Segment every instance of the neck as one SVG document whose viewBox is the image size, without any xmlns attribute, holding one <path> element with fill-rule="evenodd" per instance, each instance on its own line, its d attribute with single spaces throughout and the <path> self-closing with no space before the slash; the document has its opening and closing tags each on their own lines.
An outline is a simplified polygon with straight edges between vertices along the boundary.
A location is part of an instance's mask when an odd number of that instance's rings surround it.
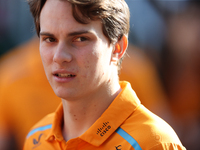
<svg viewBox="0 0 200 150">
<path fill-rule="evenodd" d="M 95 122 L 103 113 L 108 107 L 119 93 L 120 93 L 121 89 L 117 81 L 117 85 L 114 86 L 114 90 L 113 90 L 102 88 L 104 90 L 101 92 L 98 91 L 98 94 L 96 94 L 90 95 L 90 97 L 79 100 L 73 101 L 69 101 L 62 99 L 64 113 L 64 117 L 63 136 L 66 141 L 67 141 L 73 138 L 75 138 L 81 135 L 91 127 Z"/>
</svg>

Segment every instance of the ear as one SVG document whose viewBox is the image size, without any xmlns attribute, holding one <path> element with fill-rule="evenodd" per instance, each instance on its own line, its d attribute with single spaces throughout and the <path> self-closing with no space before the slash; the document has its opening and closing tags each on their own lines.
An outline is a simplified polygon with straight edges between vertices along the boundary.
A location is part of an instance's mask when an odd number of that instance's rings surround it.
<svg viewBox="0 0 200 150">
<path fill-rule="evenodd" d="M 115 45 L 113 53 L 112 58 L 113 61 L 117 61 L 121 58 L 122 58 L 126 51 L 128 44 L 128 40 L 126 36 L 123 36 Z"/>
</svg>

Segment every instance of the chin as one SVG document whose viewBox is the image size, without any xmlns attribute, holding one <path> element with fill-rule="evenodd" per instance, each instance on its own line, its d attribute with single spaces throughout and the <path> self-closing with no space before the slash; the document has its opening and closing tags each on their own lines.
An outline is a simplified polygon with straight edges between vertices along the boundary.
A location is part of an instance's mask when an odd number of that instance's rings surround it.
<svg viewBox="0 0 200 150">
<path fill-rule="evenodd" d="M 66 95 L 66 91 L 63 90 L 58 88 L 54 88 L 53 90 L 56 95 L 61 98 L 66 97 L 63 95 Z"/>
<path fill-rule="evenodd" d="M 70 97 L 72 94 L 73 93 L 65 90 L 59 90 L 57 89 L 53 91 L 55 92 L 55 93 L 59 98 L 64 99 L 70 99 Z"/>
</svg>

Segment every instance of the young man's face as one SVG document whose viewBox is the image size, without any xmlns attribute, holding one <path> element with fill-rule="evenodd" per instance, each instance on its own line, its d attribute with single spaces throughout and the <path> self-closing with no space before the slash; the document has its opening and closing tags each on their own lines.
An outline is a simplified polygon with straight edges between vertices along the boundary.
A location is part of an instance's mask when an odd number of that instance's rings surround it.
<svg viewBox="0 0 200 150">
<path fill-rule="evenodd" d="M 40 50 L 41 56 L 46 74 L 49 81 L 56 95 L 62 98 L 67 100 L 86 97 L 95 93 L 100 90 L 104 88 L 108 88 L 109 83 L 113 76 L 113 68 L 117 67 L 112 63 L 111 58 L 113 54 L 113 46 L 110 46 L 108 39 L 104 35 L 102 29 L 102 25 L 100 21 L 93 21 L 90 23 L 85 25 L 79 23 L 73 18 L 71 4 L 66 1 L 52 0 L 48 0 L 44 6 L 41 13 L 40 20 L 40 25 L 41 29 L 40 34 Z"/>
</svg>

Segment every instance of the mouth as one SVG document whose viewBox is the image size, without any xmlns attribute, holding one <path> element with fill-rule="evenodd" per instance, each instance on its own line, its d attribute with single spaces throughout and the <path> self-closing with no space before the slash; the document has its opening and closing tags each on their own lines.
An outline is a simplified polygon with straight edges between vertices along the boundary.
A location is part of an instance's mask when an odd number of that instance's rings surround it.
<svg viewBox="0 0 200 150">
<path fill-rule="evenodd" d="M 55 73 L 57 74 L 53 74 L 58 77 L 63 78 L 75 77 L 75 75 L 71 74 L 58 73 Z"/>
</svg>

